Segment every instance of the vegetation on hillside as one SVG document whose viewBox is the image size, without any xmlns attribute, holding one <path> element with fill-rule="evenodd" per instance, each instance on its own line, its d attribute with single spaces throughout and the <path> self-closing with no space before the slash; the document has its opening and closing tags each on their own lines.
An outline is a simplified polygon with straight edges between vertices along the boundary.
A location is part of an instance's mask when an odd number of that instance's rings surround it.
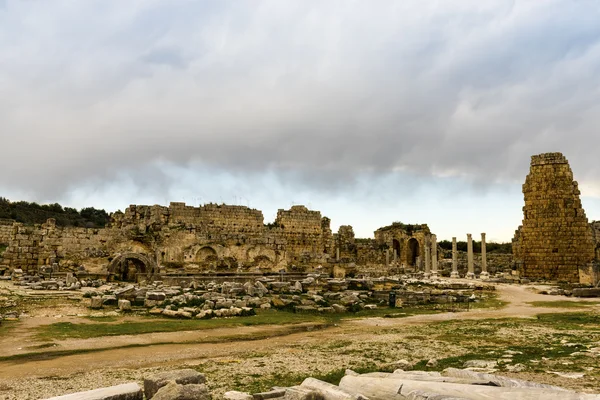
<svg viewBox="0 0 600 400">
<path fill-rule="evenodd" d="M 0 219 L 11 219 L 29 225 L 45 223 L 47 219 L 54 218 L 57 225 L 62 226 L 89 227 L 104 227 L 110 220 L 109 214 L 104 210 L 91 207 L 84 208 L 79 211 L 74 208 L 64 207 L 57 203 L 46 205 L 41 205 L 34 202 L 28 202 L 24 201 L 12 202 L 5 198 L 0 197 Z"/>
<path fill-rule="evenodd" d="M 512 243 L 504 243 L 486 242 L 486 253 L 493 253 L 508 254 L 512 253 Z M 447 240 L 443 240 L 438 243 L 440 247 L 444 250 L 452 251 L 452 242 Z M 467 241 L 457 241 L 457 250 L 467 252 Z M 477 241 L 473 240 L 473 251 L 478 254 L 481 250 L 481 241 Z"/>
</svg>

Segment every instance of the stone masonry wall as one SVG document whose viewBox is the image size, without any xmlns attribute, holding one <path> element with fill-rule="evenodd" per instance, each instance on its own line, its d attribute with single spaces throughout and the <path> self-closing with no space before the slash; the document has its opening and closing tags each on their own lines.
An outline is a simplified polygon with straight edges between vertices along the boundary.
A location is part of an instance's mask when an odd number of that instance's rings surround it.
<svg viewBox="0 0 600 400">
<path fill-rule="evenodd" d="M 6 245 L 10 242 L 9 241 L 12 236 L 12 230 L 13 230 L 12 226 L 15 221 L 12 220 L 0 219 L 0 245 Z"/>
<path fill-rule="evenodd" d="M 11 221 L 0 225 L 0 245 L 4 241 L 8 246 L 0 258 L 0 270 L 21 268 L 28 272 L 37 272 L 41 266 L 57 265 L 61 271 L 76 271 L 82 267 L 92 274 L 113 274 L 117 276 L 133 263 L 139 272 L 151 269 L 160 273 L 181 274 L 204 272 L 276 272 L 282 269 L 299 272 L 339 267 L 355 269 L 351 264 L 359 263 L 375 268 L 379 266 L 386 267 L 387 244 L 371 239 L 357 243 L 351 226 L 342 226 L 337 234 L 332 234 L 329 219 L 303 206 L 294 206 L 289 210 L 279 210 L 274 224 L 265 225 L 262 211 L 245 207 L 210 204 L 199 207 L 191 207 L 181 203 L 171 203 L 169 207 L 132 205 L 123 212 L 113 213 L 110 226 L 102 229 L 57 227 L 52 219 L 41 225 L 27 226 Z M 152 265 L 138 266 L 144 260 L 151 260 Z M 339 249 L 340 260 L 335 259 Z"/>
<path fill-rule="evenodd" d="M 525 204 L 523 208 L 524 216 L 515 252 L 522 276 L 530 278 L 580 282 L 579 269 L 588 267 L 595 257 L 595 247 L 590 227 L 579 197 L 580 193 L 567 160 L 561 153 L 546 153 L 532 157 L 530 172 L 523 186 Z"/>
</svg>

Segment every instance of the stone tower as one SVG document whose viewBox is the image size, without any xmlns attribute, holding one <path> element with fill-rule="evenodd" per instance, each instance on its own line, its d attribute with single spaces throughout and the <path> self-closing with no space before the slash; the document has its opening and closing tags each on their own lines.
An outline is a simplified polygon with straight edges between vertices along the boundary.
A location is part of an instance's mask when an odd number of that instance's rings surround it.
<svg viewBox="0 0 600 400">
<path fill-rule="evenodd" d="M 560 153 L 546 153 L 532 156 L 530 171 L 523 186 L 523 191 L 525 203 L 523 223 L 514 247 L 515 258 L 520 265 L 522 277 L 574 282 L 580 282 L 595 257 L 595 247 L 591 230 L 579 197 L 580 193 L 577 182 L 573 180 L 573 174 L 566 158 Z"/>
</svg>

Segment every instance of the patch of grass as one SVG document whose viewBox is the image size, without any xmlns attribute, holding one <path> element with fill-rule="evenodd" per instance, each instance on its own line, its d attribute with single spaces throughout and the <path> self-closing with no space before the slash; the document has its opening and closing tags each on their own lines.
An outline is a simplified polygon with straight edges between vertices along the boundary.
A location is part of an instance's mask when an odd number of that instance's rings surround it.
<svg viewBox="0 0 600 400">
<path fill-rule="evenodd" d="M 304 324 L 302 325 L 294 325 L 286 327 L 282 327 L 277 330 L 270 330 L 262 332 L 252 332 L 251 334 L 235 335 L 227 335 L 207 338 L 198 340 L 181 342 L 171 341 L 139 344 L 87 349 L 63 350 L 25 353 L 8 356 L 0 357 L 0 362 L 8 361 L 21 362 L 26 362 L 51 359 L 67 356 L 81 354 L 99 352 L 120 349 L 180 344 L 229 343 L 235 341 L 249 341 L 262 340 L 274 337 L 290 335 L 296 333 L 325 328 L 328 325 L 320 324 L 316 324 L 308 325 Z"/>
<path fill-rule="evenodd" d="M 312 323 L 326 325 L 333 325 L 339 323 L 344 319 L 353 318 L 379 317 L 389 313 L 389 309 L 379 309 L 375 310 L 364 310 L 354 313 L 310 314 L 271 310 L 259 310 L 255 316 L 228 318 L 218 318 L 206 320 L 192 320 L 167 319 L 160 317 L 149 317 L 142 321 L 137 321 L 113 323 L 118 317 L 95 318 L 89 318 L 94 323 L 79 323 L 61 322 L 39 327 L 37 331 L 36 338 L 40 340 L 59 340 L 71 338 L 83 339 L 107 336 L 134 335 L 162 332 L 188 331 L 232 327 L 270 325 L 285 325 L 307 323 Z M 407 309 L 403 316 L 436 312 L 427 309 Z"/>
<path fill-rule="evenodd" d="M 103 321 L 95 323 L 79 323 L 61 322 L 39 327 L 36 337 L 40 340 L 76 338 L 83 339 L 107 336 L 132 335 L 161 332 L 189 331 L 230 327 L 265 325 L 284 325 L 305 323 L 310 322 L 326 324 L 327 320 L 319 316 L 273 311 L 260 312 L 257 316 L 247 317 L 224 318 L 205 320 L 199 320 L 193 319 L 187 320 L 156 318 L 148 318 L 144 321 L 136 322 L 107 323 Z"/>
<path fill-rule="evenodd" d="M 599 304 L 600 302 L 587 302 L 575 301 L 562 300 L 558 301 L 536 301 L 527 303 L 534 307 L 557 308 L 584 308 Z"/>
<path fill-rule="evenodd" d="M 595 313 L 585 312 L 575 312 L 571 313 L 554 313 L 537 315 L 537 321 L 547 326 L 551 326 L 556 329 L 561 330 L 576 330 L 596 328 L 600 329 L 600 315 Z"/>
<path fill-rule="evenodd" d="M 252 393 L 260 393 L 270 390 L 273 386 L 284 387 L 294 386 L 301 384 L 306 378 L 310 377 L 337 385 L 343 377 L 347 368 L 349 368 L 359 373 L 365 373 L 378 371 L 381 372 L 392 372 L 391 369 L 372 363 L 369 363 L 357 366 L 351 366 L 334 369 L 326 372 L 319 372 L 307 374 L 295 373 L 276 373 L 269 375 L 262 375 L 254 374 L 248 375 L 248 379 L 242 379 L 239 375 L 233 380 L 231 388 L 234 390 Z"/>
</svg>

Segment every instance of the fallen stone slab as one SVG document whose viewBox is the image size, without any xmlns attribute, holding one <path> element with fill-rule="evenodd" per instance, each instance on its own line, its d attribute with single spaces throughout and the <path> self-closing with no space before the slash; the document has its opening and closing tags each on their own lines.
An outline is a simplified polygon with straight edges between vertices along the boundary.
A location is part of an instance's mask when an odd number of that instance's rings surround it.
<svg viewBox="0 0 600 400">
<path fill-rule="evenodd" d="M 451 368 L 447 368 L 442 373 L 443 376 L 467 379 L 482 380 L 490 381 L 497 386 L 502 387 L 525 387 L 549 389 L 560 391 L 567 391 L 566 389 L 556 386 L 528 381 L 500 376 L 497 375 L 484 373 L 461 369 Z"/>
<path fill-rule="evenodd" d="M 144 379 L 144 392 L 147 399 L 151 399 L 157 393 L 159 389 L 171 382 L 181 385 L 202 384 L 206 382 L 206 379 L 204 375 L 192 369 L 182 369 L 180 370 L 166 371 L 149 376 Z"/>
<path fill-rule="evenodd" d="M 325 400 L 324 395 L 319 391 L 311 388 L 299 386 L 295 386 L 291 387 L 285 388 L 286 392 L 284 399 L 287 400 Z"/>
<path fill-rule="evenodd" d="M 141 387 L 136 383 L 128 383 L 120 385 L 104 388 L 89 391 L 81 392 L 55 397 L 50 398 L 45 400 L 143 400 L 143 395 Z"/>
<path fill-rule="evenodd" d="M 308 388 L 320 392 L 323 396 L 324 400 L 369 400 L 368 398 L 362 395 L 357 393 L 357 390 L 349 391 L 344 388 L 313 378 L 307 378 L 302 382 L 301 387 Z"/>
<path fill-rule="evenodd" d="M 205 384 L 189 384 L 183 385 L 177 384 L 171 381 L 168 384 L 162 387 L 156 392 L 152 398 L 155 400 L 211 400 L 211 395 Z"/>
<path fill-rule="evenodd" d="M 253 396 L 250 394 L 246 392 L 233 391 L 229 391 L 225 393 L 224 394 L 224 399 L 227 400 L 253 400 Z"/>
<path fill-rule="evenodd" d="M 256 400 L 265 400 L 284 397 L 286 393 L 286 390 L 282 388 L 283 389 L 275 389 L 268 392 L 256 393 L 252 395 L 253 399 Z"/>
<path fill-rule="evenodd" d="M 360 393 L 372 400 L 406 399 L 411 392 L 424 392 L 462 399 L 477 400 L 487 400 L 491 399 L 504 400 L 600 400 L 600 396 L 577 393 L 568 391 L 529 387 L 506 387 L 471 385 L 425 381 L 417 381 L 405 379 L 375 378 L 359 376 L 343 376 L 339 387 L 350 393 Z"/>
</svg>

